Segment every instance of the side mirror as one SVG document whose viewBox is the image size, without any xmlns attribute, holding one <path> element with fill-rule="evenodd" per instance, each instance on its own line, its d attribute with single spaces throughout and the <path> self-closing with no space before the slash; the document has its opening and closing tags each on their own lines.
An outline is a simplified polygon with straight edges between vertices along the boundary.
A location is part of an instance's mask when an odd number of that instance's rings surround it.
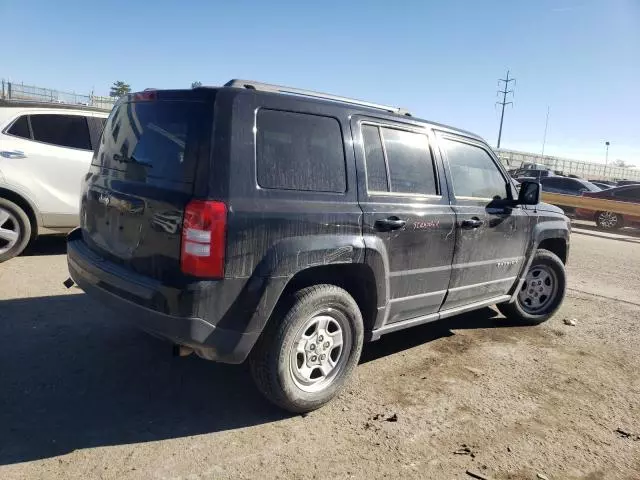
<svg viewBox="0 0 640 480">
<path fill-rule="evenodd" d="M 518 198 L 516 204 L 519 205 L 535 205 L 539 203 L 540 199 L 540 184 L 536 182 L 523 181 L 520 186 Z"/>
</svg>

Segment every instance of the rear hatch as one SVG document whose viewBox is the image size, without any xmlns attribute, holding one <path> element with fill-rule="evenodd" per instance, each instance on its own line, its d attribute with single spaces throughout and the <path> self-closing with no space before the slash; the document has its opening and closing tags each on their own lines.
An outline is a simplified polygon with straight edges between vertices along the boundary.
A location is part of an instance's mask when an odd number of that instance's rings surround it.
<svg viewBox="0 0 640 480">
<path fill-rule="evenodd" d="M 181 230 L 185 206 L 196 194 L 206 195 L 207 176 L 209 160 L 215 90 L 197 89 L 184 91 L 147 91 L 129 96 L 116 104 L 106 124 L 84 185 L 81 203 L 81 226 L 85 242 L 100 255 L 140 273 L 170 284 L 180 283 L 182 276 L 180 268 Z"/>
</svg>

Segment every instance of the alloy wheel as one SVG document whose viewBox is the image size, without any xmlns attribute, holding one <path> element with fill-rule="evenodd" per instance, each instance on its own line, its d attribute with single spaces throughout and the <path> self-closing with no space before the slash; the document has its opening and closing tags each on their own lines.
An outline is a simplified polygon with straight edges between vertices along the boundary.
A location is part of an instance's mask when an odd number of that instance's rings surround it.
<svg viewBox="0 0 640 480">
<path fill-rule="evenodd" d="M 617 226 L 618 222 L 618 215 L 612 212 L 607 211 L 601 212 L 598 216 L 599 222 L 602 227 L 607 228 L 613 228 Z"/>
<path fill-rule="evenodd" d="M 20 230 L 20 225 L 14 215 L 8 210 L 0 208 L 0 255 L 8 251 L 16 245 L 20 238 L 21 231 Z"/>
</svg>

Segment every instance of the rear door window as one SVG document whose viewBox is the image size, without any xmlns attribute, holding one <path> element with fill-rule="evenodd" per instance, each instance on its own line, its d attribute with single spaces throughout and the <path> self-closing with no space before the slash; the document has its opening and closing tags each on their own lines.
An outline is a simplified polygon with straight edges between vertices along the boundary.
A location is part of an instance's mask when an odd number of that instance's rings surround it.
<svg viewBox="0 0 640 480">
<path fill-rule="evenodd" d="M 27 115 L 23 115 L 16 120 L 12 124 L 7 131 L 8 134 L 18 137 L 29 139 L 31 138 L 30 130 Z"/>
<path fill-rule="evenodd" d="M 346 189 L 346 169 L 342 133 L 340 125 L 335 118 L 310 114 L 266 109 L 261 109 L 257 116 L 256 150 L 257 180 L 260 187 L 270 189 L 294 190 L 343 193 Z"/>
<path fill-rule="evenodd" d="M 364 146 L 367 178 L 367 189 L 371 192 L 389 192 L 403 194 L 438 195 L 438 190 L 435 169 L 429 146 L 428 138 L 426 134 L 401 129 L 375 125 L 363 124 L 361 128 Z"/>
<path fill-rule="evenodd" d="M 388 164 L 392 192 L 415 194 L 437 194 L 434 167 L 429 148 L 427 135 L 393 128 L 382 127 L 381 131 Z"/>
<path fill-rule="evenodd" d="M 206 155 L 200 150 L 208 148 L 207 142 L 210 137 L 212 110 L 205 101 L 144 101 L 123 103 L 117 106 L 110 116 L 103 130 L 95 163 L 103 167 L 124 170 L 138 166 L 144 168 L 147 176 L 177 181 L 193 182 L 197 160 L 202 155 Z"/>
<path fill-rule="evenodd" d="M 91 142 L 86 117 L 82 116 L 58 114 L 39 114 L 30 116 L 31 125 L 33 133 L 33 139 L 37 141 L 63 147 L 87 150 L 92 150 Z"/>
</svg>

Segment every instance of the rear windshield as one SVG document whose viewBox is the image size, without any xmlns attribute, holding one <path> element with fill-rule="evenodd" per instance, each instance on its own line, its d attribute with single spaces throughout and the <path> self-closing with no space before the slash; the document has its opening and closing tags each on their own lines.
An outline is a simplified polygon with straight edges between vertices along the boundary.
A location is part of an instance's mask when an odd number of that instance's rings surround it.
<svg viewBox="0 0 640 480">
<path fill-rule="evenodd" d="M 102 167 L 120 170 L 146 169 L 146 176 L 185 182 L 193 182 L 197 159 L 208 151 L 207 146 L 211 125 L 210 120 L 212 111 L 210 103 L 187 101 L 142 101 L 124 103 L 117 106 L 111 114 L 103 131 L 99 147 L 94 158 L 93 163 Z"/>
</svg>

